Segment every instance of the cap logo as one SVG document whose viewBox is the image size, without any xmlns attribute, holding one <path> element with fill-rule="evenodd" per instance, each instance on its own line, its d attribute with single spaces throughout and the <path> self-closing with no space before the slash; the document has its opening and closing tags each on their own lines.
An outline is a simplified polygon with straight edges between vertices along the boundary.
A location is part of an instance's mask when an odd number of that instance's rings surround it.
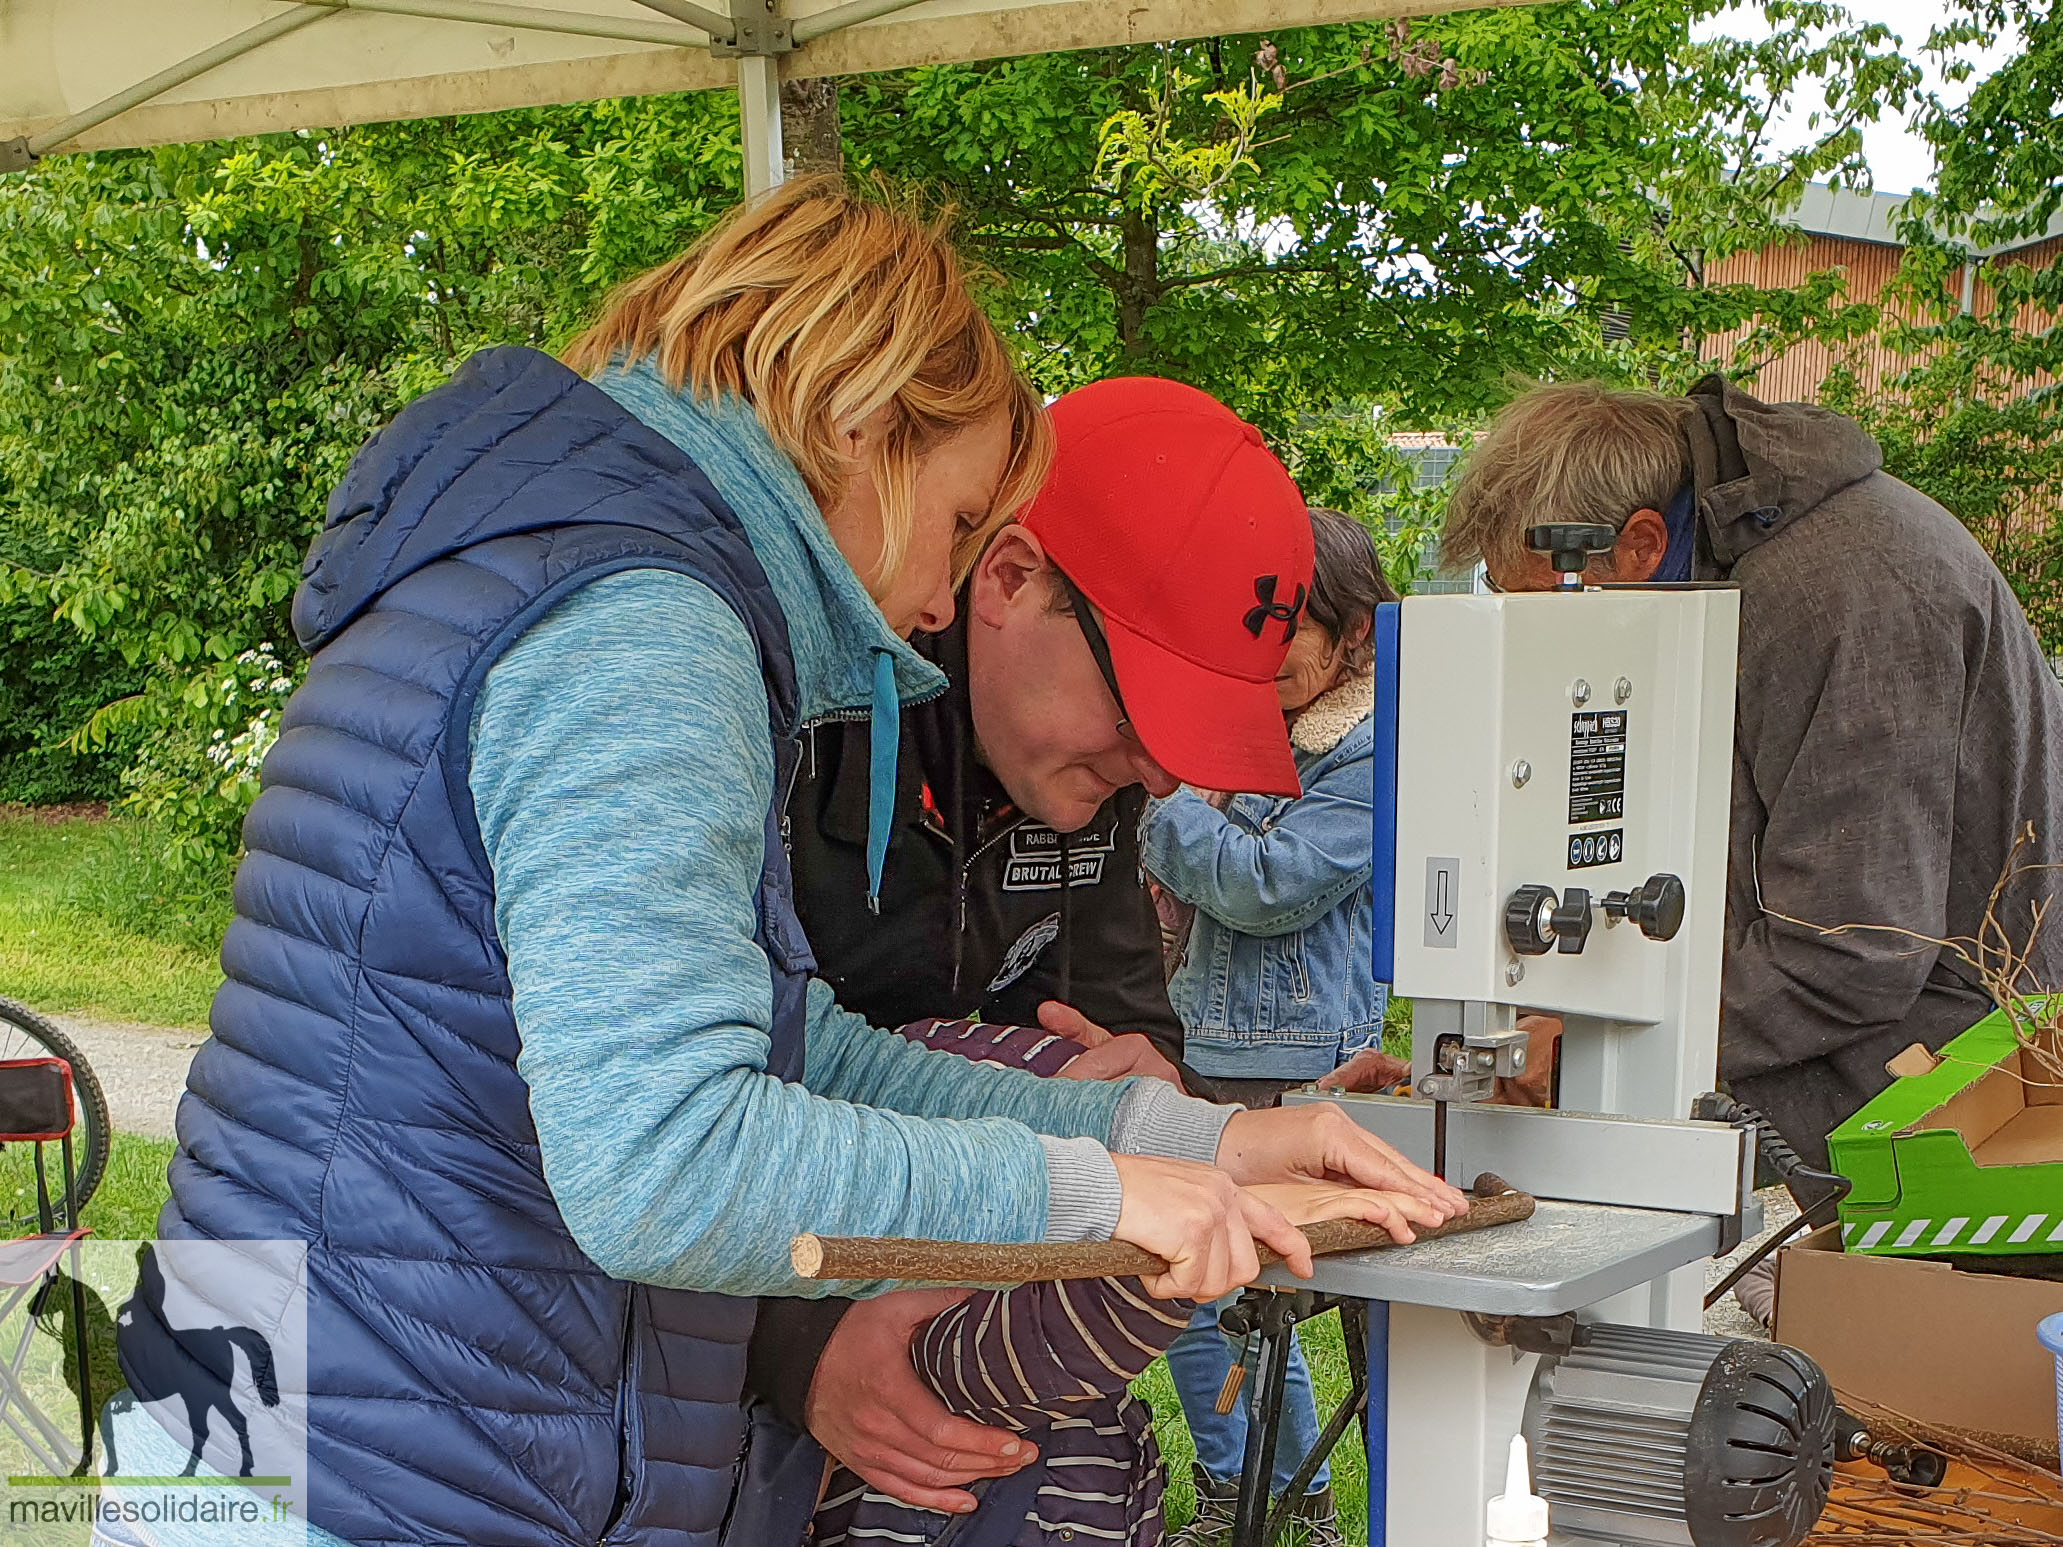
<svg viewBox="0 0 2063 1547">
<path fill-rule="evenodd" d="M 1298 619 L 1307 599 L 1306 587 L 1300 583 L 1296 586 L 1293 600 L 1285 604 L 1274 600 L 1279 577 L 1269 574 L 1255 579 L 1255 593 L 1259 604 L 1244 614 L 1243 625 L 1258 640 L 1268 622 L 1275 621 L 1285 624 L 1283 641 L 1286 645 L 1295 635 Z"/>
</svg>

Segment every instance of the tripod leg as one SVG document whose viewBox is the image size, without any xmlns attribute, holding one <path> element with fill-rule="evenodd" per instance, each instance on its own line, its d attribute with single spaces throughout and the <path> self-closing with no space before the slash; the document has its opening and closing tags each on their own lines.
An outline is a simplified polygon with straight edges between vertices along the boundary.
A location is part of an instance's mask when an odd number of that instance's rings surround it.
<svg viewBox="0 0 2063 1547">
<path fill-rule="evenodd" d="M 1265 1547 L 1274 1464 L 1287 1382 L 1293 1324 L 1292 1299 L 1289 1295 L 1271 1295 L 1260 1316 L 1255 1335 L 1260 1339 L 1260 1376 L 1250 1396 L 1247 1441 L 1231 1547 Z"/>
</svg>

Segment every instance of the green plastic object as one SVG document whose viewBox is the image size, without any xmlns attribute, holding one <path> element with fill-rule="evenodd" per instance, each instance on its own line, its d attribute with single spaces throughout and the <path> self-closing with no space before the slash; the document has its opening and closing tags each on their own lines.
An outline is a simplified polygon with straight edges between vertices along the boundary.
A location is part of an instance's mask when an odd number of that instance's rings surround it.
<svg viewBox="0 0 2063 1547">
<path fill-rule="evenodd" d="M 1874 1255 L 1917 1256 L 2063 1253 L 2063 1094 L 2033 1060 L 2024 1056 L 2004 1015 L 1996 1012 L 1943 1047 L 1934 1071 L 1898 1080 L 1828 1136 L 1831 1164 L 1854 1184 L 1840 1211 L 1844 1250 Z"/>
</svg>

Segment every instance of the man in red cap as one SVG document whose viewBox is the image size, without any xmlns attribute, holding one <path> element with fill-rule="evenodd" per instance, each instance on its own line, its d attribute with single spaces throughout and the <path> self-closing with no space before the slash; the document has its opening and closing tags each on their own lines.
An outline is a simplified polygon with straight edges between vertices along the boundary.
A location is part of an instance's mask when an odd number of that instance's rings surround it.
<svg viewBox="0 0 2063 1547">
<path fill-rule="evenodd" d="M 1047 1028 L 1100 1046 L 1070 1067 L 1070 1078 L 1149 1072 L 1175 1078 L 1183 1031 L 1167 1000 L 1157 917 L 1143 881 L 1137 831 L 1146 799 L 1179 786 L 1295 796 L 1299 789 L 1275 682 L 1311 587 L 1312 529 L 1300 491 L 1256 431 L 1208 395 L 1178 383 L 1133 377 L 1080 388 L 1052 405 L 1056 464 L 1032 508 L 993 537 L 962 587 L 952 628 L 916 642 L 950 677 L 946 695 L 904 712 L 896 815 L 876 914 L 865 907 L 870 737 L 865 723 L 825 724 L 811 734 L 787 812 L 797 903 L 823 975 L 846 1007 L 883 1026 L 957 1015 Z M 911 1329 L 939 1308 L 932 1295 L 907 1294 L 870 1302 L 768 1300 L 752 1346 L 752 1390 L 869 1480 L 914 1504 L 951 1511 L 973 1479 L 1010 1471 L 1030 1456 L 1006 1433 L 952 1417 L 915 1376 L 907 1359 Z"/>
</svg>

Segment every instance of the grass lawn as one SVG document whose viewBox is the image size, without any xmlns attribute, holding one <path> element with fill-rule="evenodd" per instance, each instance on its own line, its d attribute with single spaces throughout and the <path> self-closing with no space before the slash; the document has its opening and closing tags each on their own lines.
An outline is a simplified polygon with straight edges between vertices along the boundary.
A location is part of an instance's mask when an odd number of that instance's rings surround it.
<svg viewBox="0 0 2063 1547">
<path fill-rule="evenodd" d="M 1135 1394 L 1149 1401 L 1156 1415 L 1156 1432 L 1168 1474 L 1168 1490 L 1163 1507 L 1169 1531 L 1177 1529 L 1193 1516 L 1195 1505 L 1190 1467 L 1194 1451 L 1165 1361 L 1157 1361 L 1133 1386 Z M 1311 1372 L 1321 1427 L 1348 1389 L 1349 1378 L 1338 1315 L 1328 1314 L 1300 1328 L 1298 1334 Z M 1350 1427 L 1332 1455 L 1332 1479 L 1344 1533 L 1350 1542 L 1366 1542 L 1367 1507 L 1366 1452 L 1359 1423 Z M 1293 1530 L 1287 1540 L 1298 1541 Z"/>
<path fill-rule="evenodd" d="M 172 1027 L 205 1029 L 208 1004 L 221 978 L 213 955 L 220 931 L 215 919 L 198 917 L 192 904 L 180 901 L 146 827 L 137 822 L 73 817 L 58 820 L 19 808 L 0 807 L 0 994 L 44 1012 L 75 1013 Z"/>
</svg>

